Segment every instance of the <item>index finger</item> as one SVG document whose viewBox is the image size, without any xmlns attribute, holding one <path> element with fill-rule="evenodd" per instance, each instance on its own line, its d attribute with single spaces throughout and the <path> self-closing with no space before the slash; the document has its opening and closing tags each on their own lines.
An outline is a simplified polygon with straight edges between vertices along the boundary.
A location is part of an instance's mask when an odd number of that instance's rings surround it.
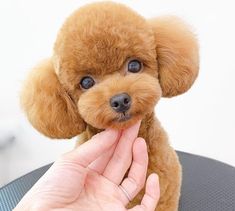
<svg viewBox="0 0 235 211">
<path fill-rule="evenodd" d="M 113 146 L 118 139 L 119 137 L 119 132 L 115 130 L 111 129 L 107 129 L 107 130 L 97 134 L 94 136 L 89 140 L 74 150 L 64 155 L 63 158 L 70 161 L 74 162 L 84 167 L 86 167 Z"/>
<path fill-rule="evenodd" d="M 119 141 L 112 157 L 106 167 L 103 173 L 103 175 L 111 181 L 116 184 L 120 184 L 126 172 L 130 166 L 132 159 L 132 148 L 134 141 L 137 137 L 140 125 L 140 121 L 138 122 L 127 129 L 123 131 Z"/>
</svg>

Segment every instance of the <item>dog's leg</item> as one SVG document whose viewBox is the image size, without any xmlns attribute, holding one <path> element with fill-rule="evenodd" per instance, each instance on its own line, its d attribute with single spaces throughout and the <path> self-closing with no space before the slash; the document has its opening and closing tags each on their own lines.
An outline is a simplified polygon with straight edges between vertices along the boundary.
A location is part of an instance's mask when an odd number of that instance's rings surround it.
<svg viewBox="0 0 235 211">
<path fill-rule="evenodd" d="M 181 166 L 178 160 L 178 158 L 176 154 L 172 148 L 172 151 L 169 159 L 171 159 L 170 165 L 163 169 L 159 170 L 156 169 L 156 173 L 157 172 L 159 176 L 160 186 L 160 192 L 161 194 L 160 199 L 158 205 L 156 209 L 158 211 L 176 211 L 178 210 L 178 206 L 180 194 L 181 182 Z"/>
</svg>

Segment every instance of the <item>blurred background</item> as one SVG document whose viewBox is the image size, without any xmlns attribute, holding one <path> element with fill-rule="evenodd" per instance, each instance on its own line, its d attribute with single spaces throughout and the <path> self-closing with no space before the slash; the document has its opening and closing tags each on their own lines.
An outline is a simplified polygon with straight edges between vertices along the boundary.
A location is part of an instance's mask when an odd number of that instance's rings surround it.
<svg viewBox="0 0 235 211">
<path fill-rule="evenodd" d="M 126 4 L 147 18 L 166 14 L 179 16 L 192 25 L 198 37 L 200 45 L 200 74 L 194 86 L 184 95 L 169 99 L 162 99 L 156 107 L 156 113 L 162 124 L 168 133 L 172 145 L 175 149 L 209 157 L 235 166 L 235 44 L 235 2 L 231 0 L 216 1 L 160 0 L 149 1 L 121 0 L 119 2 Z M 19 93 L 24 79 L 32 67 L 41 60 L 52 55 L 53 45 L 58 31 L 65 18 L 78 7 L 93 1 L 71 0 L 42 0 L 38 1 L 32 0 L 9 0 L 0 2 L 0 105 L 0 186 L 1 186 L 26 173 L 55 160 L 58 156 L 74 147 L 74 140 L 63 140 L 57 141 L 49 139 L 40 134 L 28 123 L 19 106 Z"/>
</svg>

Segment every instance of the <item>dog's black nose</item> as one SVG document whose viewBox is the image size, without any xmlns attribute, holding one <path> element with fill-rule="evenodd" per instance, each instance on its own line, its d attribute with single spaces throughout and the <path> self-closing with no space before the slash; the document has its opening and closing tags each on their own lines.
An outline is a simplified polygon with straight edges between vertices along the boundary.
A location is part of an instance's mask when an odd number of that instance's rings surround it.
<svg viewBox="0 0 235 211">
<path fill-rule="evenodd" d="M 110 104 L 113 109 L 117 112 L 125 112 L 130 108 L 131 104 L 131 98 L 128 94 L 124 93 L 121 93 L 123 94 L 119 94 L 114 96 L 110 99 Z"/>
</svg>

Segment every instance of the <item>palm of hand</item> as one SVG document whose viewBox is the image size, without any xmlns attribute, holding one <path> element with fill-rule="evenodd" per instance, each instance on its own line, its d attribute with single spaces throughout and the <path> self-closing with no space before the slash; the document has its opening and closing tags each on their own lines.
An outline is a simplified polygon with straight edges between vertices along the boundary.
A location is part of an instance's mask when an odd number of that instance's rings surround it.
<svg viewBox="0 0 235 211">
<path fill-rule="evenodd" d="M 103 176 L 94 171 L 90 170 L 87 175 L 87 177 L 85 180 L 84 186 L 77 200 L 74 205 L 75 210 L 82 210 L 86 211 L 95 210 L 108 210 L 106 211 L 115 210 L 126 210 L 124 205 L 123 197 L 118 186 Z"/>
<path fill-rule="evenodd" d="M 126 210 L 126 206 L 144 186 L 146 177 L 148 158 L 146 144 L 142 138 L 136 138 L 138 133 L 139 125 L 138 123 L 120 134 L 112 130 L 108 130 L 100 133 L 76 149 L 62 156 L 35 185 L 25 196 L 18 205 L 15 210 L 70 210 L 93 211 L 97 211 L 101 210 L 106 211 L 114 210 L 121 211 Z M 136 211 L 154 211 L 159 197 L 159 192 L 157 175 L 152 174 L 148 178 L 146 184 L 146 189 L 145 194 L 140 205 L 136 206 L 129 210 Z M 129 168 L 128 176 L 124 178 L 125 174 Z"/>
</svg>

